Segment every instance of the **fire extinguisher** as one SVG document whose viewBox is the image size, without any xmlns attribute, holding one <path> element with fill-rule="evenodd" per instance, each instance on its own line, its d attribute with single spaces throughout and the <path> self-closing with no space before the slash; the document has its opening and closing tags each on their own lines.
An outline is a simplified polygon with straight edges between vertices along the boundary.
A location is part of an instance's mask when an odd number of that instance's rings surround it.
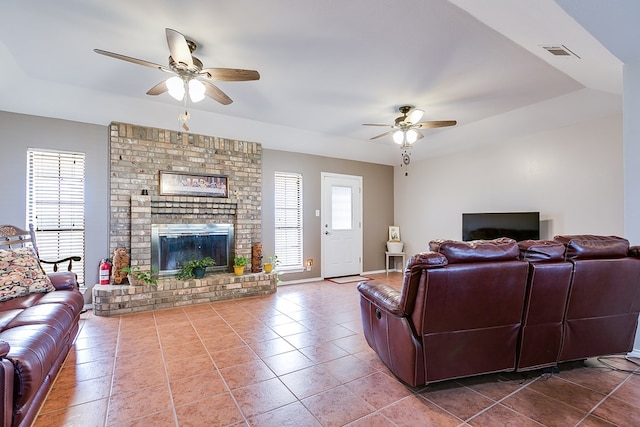
<svg viewBox="0 0 640 427">
<path fill-rule="evenodd" d="M 111 263 L 109 259 L 103 259 L 100 261 L 99 270 L 99 283 L 102 285 L 108 285 L 110 282 L 111 267 Z"/>
</svg>

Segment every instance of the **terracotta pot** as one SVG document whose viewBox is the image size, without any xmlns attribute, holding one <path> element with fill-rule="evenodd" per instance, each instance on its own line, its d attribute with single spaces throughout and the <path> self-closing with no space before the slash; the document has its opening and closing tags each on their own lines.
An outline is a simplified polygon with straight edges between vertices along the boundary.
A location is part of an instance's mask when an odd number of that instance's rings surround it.
<svg viewBox="0 0 640 427">
<path fill-rule="evenodd" d="M 240 276 L 243 275 L 245 267 L 243 266 L 234 266 L 234 273 L 236 276 Z"/>
<path fill-rule="evenodd" d="M 264 266 L 264 272 L 268 274 L 272 272 L 273 268 L 273 264 L 271 263 L 265 263 Z"/>
</svg>

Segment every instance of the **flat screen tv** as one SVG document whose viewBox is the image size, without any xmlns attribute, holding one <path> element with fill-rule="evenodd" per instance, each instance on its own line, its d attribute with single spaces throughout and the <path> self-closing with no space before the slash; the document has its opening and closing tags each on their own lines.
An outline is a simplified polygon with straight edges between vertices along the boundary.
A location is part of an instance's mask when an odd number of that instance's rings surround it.
<svg viewBox="0 0 640 427">
<path fill-rule="evenodd" d="M 540 227 L 539 212 L 506 212 L 502 213 L 462 213 L 462 238 L 464 241 L 479 240 L 485 240 L 503 237 L 508 237 L 518 241 L 540 238 Z"/>
</svg>

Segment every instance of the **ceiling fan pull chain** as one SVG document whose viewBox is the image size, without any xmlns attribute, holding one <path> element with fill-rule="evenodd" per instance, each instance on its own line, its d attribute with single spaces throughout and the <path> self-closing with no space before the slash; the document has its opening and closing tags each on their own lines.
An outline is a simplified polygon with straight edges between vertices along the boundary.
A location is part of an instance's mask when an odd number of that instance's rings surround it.
<svg viewBox="0 0 640 427">
<path fill-rule="evenodd" d="M 178 121 L 182 128 L 183 129 L 188 132 L 190 129 L 187 123 L 189 121 L 190 117 L 190 113 L 188 112 L 187 105 L 188 101 L 186 96 L 185 96 L 183 102 L 184 100 L 184 113 L 179 114 L 178 117 Z"/>
<path fill-rule="evenodd" d="M 405 176 L 408 176 L 408 171 L 411 159 L 410 158 L 411 152 L 406 149 L 405 149 L 402 154 L 402 162 L 401 167 L 406 166 Z"/>
</svg>

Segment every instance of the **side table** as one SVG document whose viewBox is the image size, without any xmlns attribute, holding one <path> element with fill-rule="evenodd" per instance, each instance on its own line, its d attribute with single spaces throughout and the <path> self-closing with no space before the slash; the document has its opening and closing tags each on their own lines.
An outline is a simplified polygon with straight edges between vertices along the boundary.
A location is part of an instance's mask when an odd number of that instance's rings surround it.
<svg viewBox="0 0 640 427">
<path fill-rule="evenodd" d="M 386 273 L 388 276 L 389 270 L 389 259 L 392 258 L 392 261 L 394 257 L 401 257 L 402 259 L 402 268 L 404 268 L 405 262 L 405 252 L 392 253 L 392 252 L 385 251 L 386 258 L 385 267 Z M 395 262 L 394 264 L 394 270 L 395 268 Z"/>
</svg>

